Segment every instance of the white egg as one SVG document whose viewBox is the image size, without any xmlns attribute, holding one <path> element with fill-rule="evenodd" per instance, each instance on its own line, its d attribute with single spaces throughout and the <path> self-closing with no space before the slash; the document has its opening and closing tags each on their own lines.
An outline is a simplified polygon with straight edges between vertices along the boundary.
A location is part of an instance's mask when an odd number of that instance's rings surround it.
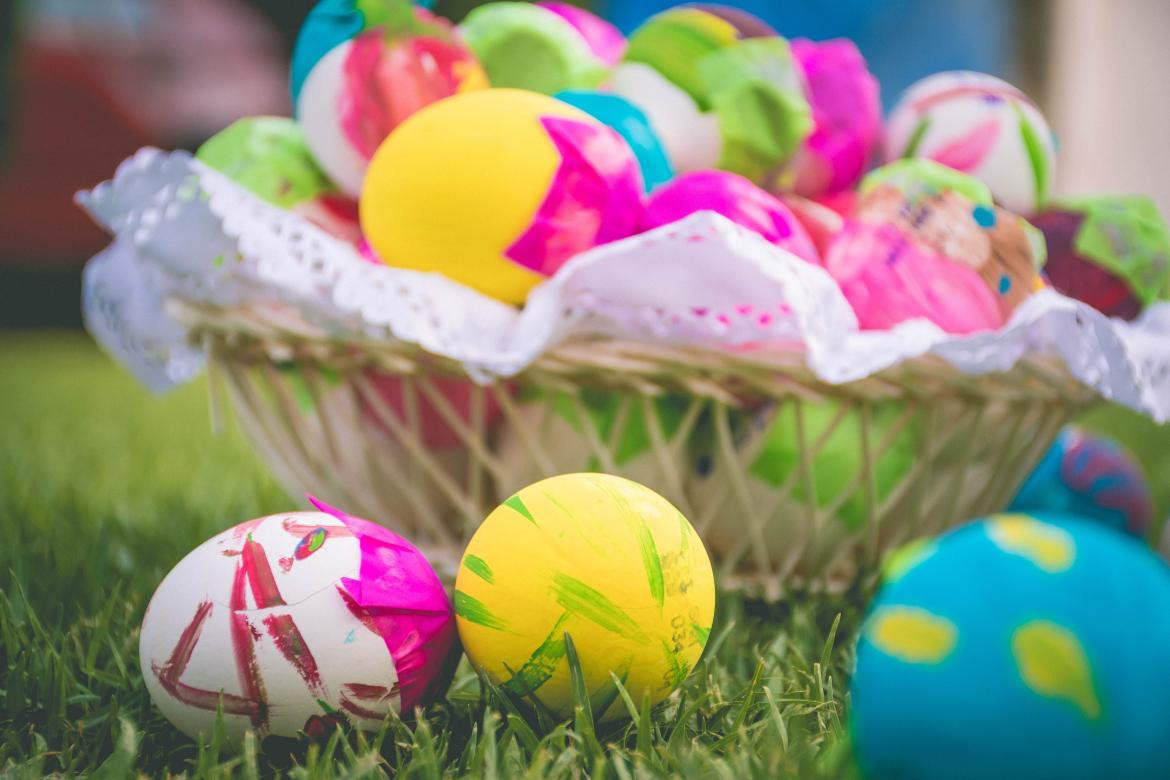
<svg viewBox="0 0 1170 780">
<path fill-rule="evenodd" d="M 357 198 L 360 194 L 368 161 L 355 147 L 345 132 L 341 122 L 341 101 L 346 89 L 345 64 L 352 47 L 352 41 L 346 41 L 335 47 L 317 62 L 304 82 L 295 107 L 295 114 L 306 142 L 320 166 L 346 195 Z"/>
</svg>

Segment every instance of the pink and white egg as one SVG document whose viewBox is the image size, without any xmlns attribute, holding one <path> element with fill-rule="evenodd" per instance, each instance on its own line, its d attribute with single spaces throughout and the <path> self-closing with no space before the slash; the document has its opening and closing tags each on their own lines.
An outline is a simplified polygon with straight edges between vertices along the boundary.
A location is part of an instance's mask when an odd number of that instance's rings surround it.
<svg viewBox="0 0 1170 780">
<path fill-rule="evenodd" d="M 389 713 L 408 713 L 435 693 L 447 672 L 456 637 L 452 607 L 436 574 L 416 547 L 384 528 L 314 501 L 320 511 L 287 513 L 251 520 L 215 536 L 184 557 L 162 581 L 148 606 L 140 637 L 140 656 L 146 687 L 157 707 L 179 730 L 190 736 L 210 735 L 221 707 L 225 738 L 237 743 L 246 732 L 291 737 L 342 721 L 367 730 L 377 729 Z"/>
</svg>

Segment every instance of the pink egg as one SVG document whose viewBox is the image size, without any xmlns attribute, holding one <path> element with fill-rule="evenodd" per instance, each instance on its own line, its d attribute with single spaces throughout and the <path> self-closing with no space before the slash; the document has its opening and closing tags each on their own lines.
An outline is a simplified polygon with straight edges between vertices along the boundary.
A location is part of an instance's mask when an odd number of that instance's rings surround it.
<svg viewBox="0 0 1170 780">
<path fill-rule="evenodd" d="M 792 211 L 778 199 L 743 177 L 726 171 L 705 170 L 685 174 L 656 190 L 648 199 L 644 210 L 643 229 L 648 230 L 672 223 L 698 211 L 713 211 L 757 233 L 771 243 L 784 249 L 809 262 L 820 264 L 819 255 L 812 238 Z"/>
<path fill-rule="evenodd" d="M 624 35 L 614 26 L 600 17 L 581 8 L 564 3 L 554 2 L 537 2 L 535 5 L 553 13 L 565 20 L 574 28 L 599 60 L 609 67 L 614 67 L 621 61 L 626 49 L 626 40 Z"/>
</svg>

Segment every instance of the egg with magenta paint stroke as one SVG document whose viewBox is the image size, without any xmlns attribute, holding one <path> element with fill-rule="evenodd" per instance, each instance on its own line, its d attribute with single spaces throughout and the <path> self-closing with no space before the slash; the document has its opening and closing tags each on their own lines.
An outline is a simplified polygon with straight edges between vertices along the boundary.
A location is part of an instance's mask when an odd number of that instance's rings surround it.
<svg viewBox="0 0 1170 780">
<path fill-rule="evenodd" d="M 520 698 L 532 696 L 561 717 L 574 710 L 567 637 L 571 638 L 597 719 L 608 720 L 627 712 L 611 675 L 621 681 L 635 703 L 661 701 L 681 683 L 698 662 L 711 628 L 716 598 L 710 561 L 699 537 L 681 512 L 653 490 L 628 480 L 604 474 L 567 474 L 543 480 L 518 491 L 489 515 L 470 541 L 456 579 L 455 605 L 458 630 L 470 662 L 507 693 Z"/>
<path fill-rule="evenodd" d="M 864 777 L 901 779 L 1018 777 L 1075 779 L 1109 777 L 1170 778 L 1170 753 L 1164 747 L 1170 723 L 1170 678 L 1165 669 L 1170 637 L 1170 569 L 1143 544 L 1098 524 L 1065 515 L 995 515 L 899 551 L 886 566 L 886 579 L 862 625 L 851 689 L 851 739 Z"/>
<path fill-rule="evenodd" d="M 601 244 L 630 236 L 637 230 L 643 185 L 637 159 L 619 134 L 586 114 L 552 97 L 517 89 L 492 89 L 456 96 L 427 107 L 406 121 L 388 137 L 372 160 L 360 201 L 361 224 L 375 253 L 391 266 L 438 273 L 506 303 L 523 304 L 530 289 L 578 254 Z"/>
<path fill-rule="evenodd" d="M 221 706 L 225 737 L 236 744 L 249 729 L 259 736 L 314 733 L 331 723 L 346 722 L 364 730 L 377 730 L 390 712 L 408 714 L 439 692 L 449 678 L 457 643 L 452 608 L 443 587 L 428 562 L 409 542 L 380 526 L 314 501 L 319 511 L 286 513 L 247 521 L 212 538 L 183 558 L 159 585 L 146 611 L 138 647 L 147 690 L 157 707 L 174 726 L 192 738 L 211 735 Z"/>
<path fill-rule="evenodd" d="M 318 163 L 347 195 L 357 198 L 370 159 L 389 132 L 420 108 L 447 97 L 488 86 L 487 76 L 449 22 L 406 0 L 321 0 L 311 11 L 300 31 L 293 54 L 291 88 L 295 116 Z"/>
<path fill-rule="evenodd" d="M 1000 205 L 1021 214 L 1031 213 L 1046 202 L 1053 185 L 1056 163 L 1056 142 L 1047 122 L 1030 98 L 1013 85 L 987 74 L 965 71 L 946 71 L 924 78 L 905 91 L 888 118 L 885 140 L 887 162 L 905 158 L 927 158 L 985 182 Z"/>
</svg>

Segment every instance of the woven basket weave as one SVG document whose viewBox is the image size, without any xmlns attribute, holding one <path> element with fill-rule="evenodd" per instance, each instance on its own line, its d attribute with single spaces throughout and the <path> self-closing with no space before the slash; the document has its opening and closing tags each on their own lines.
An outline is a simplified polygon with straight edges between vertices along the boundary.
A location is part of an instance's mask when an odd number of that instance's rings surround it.
<svg viewBox="0 0 1170 780">
<path fill-rule="evenodd" d="M 226 386 L 240 423 L 274 473 L 293 495 L 313 494 L 389 526 L 421 546 L 441 571 L 452 573 L 475 526 L 519 484 L 566 470 L 598 469 L 644 482 L 674 502 L 703 535 L 722 583 L 774 597 L 791 588 L 843 588 L 874 568 L 890 547 L 1003 507 L 1064 425 L 1098 397 L 1073 379 L 1057 360 L 1027 358 L 1005 374 L 966 376 L 937 358 L 919 358 L 860 381 L 835 386 L 816 379 L 797 350 L 710 351 L 607 340 L 571 343 L 548 353 L 508 384 L 471 388 L 459 404 L 444 389 L 462 369 L 408 345 L 332 340 L 325 332 L 274 311 L 207 309 L 171 300 L 171 311 L 209 354 L 214 386 Z M 786 448 L 772 470 L 762 474 L 759 457 L 771 440 L 758 432 L 778 429 Z M 444 446 L 428 444 L 424 406 L 450 430 Z M 642 446 L 636 458 L 627 454 L 632 425 Z M 383 388 L 389 376 L 396 385 L 394 403 Z M 607 409 L 603 420 L 596 412 L 599 397 Z"/>
</svg>

